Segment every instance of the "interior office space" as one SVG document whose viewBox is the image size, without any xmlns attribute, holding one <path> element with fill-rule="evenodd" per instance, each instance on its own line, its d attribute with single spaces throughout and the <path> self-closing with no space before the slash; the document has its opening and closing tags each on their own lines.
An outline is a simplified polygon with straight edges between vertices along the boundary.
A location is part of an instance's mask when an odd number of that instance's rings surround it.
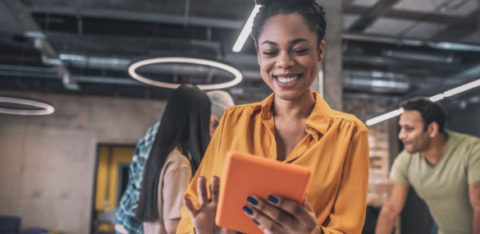
<svg viewBox="0 0 480 234">
<path fill-rule="evenodd" d="M 128 179 L 128 167 L 135 145 L 146 129 L 160 119 L 173 85 L 191 83 L 210 89 L 222 89 L 232 94 L 236 104 L 260 101 L 271 93 L 260 77 L 254 45 L 249 37 L 238 52 L 233 47 L 255 5 L 254 0 L 161 0 L 82 0 L 78 1 L 56 0 L 0 0 L 0 216 L 16 218 L 19 223 L 18 230 L 34 229 L 65 233 L 107 233 L 113 231 L 112 216 Z M 480 43 L 480 1 L 473 0 L 318 0 L 327 12 L 326 57 L 321 64 L 317 81 L 312 88 L 321 93 L 333 108 L 354 114 L 369 126 L 370 172 L 368 195 L 369 221 L 374 223 L 387 192 L 388 175 L 393 159 L 403 148 L 397 137 L 398 132 L 397 115 L 379 120 L 374 118 L 398 109 L 402 101 L 415 96 L 436 97 L 445 106 L 448 113 L 447 128 L 480 137 Z M 410 194 L 406 209 L 397 224 L 397 233 L 425 233 L 433 224 L 427 210 L 416 195 Z M 147 62 L 131 69 L 142 61 Z"/>
</svg>

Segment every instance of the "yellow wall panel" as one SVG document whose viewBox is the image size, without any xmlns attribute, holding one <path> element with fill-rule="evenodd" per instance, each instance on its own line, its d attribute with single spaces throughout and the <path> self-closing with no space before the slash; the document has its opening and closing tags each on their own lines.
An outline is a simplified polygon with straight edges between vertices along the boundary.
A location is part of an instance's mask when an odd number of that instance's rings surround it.
<svg viewBox="0 0 480 234">
<path fill-rule="evenodd" d="M 116 208 L 118 196 L 117 192 L 119 188 L 119 164 L 128 164 L 131 162 L 134 151 L 134 147 L 106 146 L 101 146 L 99 150 L 98 161 L 97 180 L 95 209 L 99 211 L 108 211 Z"/>
</svg>

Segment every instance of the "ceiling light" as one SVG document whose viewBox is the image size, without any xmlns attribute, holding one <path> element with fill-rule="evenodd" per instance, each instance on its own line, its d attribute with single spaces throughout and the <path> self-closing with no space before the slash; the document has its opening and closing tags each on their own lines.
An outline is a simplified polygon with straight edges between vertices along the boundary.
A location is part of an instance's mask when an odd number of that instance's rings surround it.
<svg viewBox="0 0 480 234">
<path fill-rule="evenodd" d="M 480 86 L 480 79 L 465 84 L 430 97 L 429 98 L 430 101 L 435 102 L 442 100 L 455 95 L 472 89 Z M 366 121 L 366 126 L 371 126 L 394 117 L 398 116 L 403 113 L 403 109 L 399 107 L 399 109 L 392 111 L 370 119 Z"/>
<path fill-rule="evenodd" d="M 452 89 L 448 90 L 443 93 L 445 97 L 449 97 L 455 95 L 469 90 L 477 87 L 480 86 L 480 79 L 477 80 L 469 83 L 468 83 Z"/>
<path fill-rule="evenodd" d="M 398 108 L 400 109 L 397 109 L 373 118 L 366 121 L 366 125 L 369 126 L 371 126 L 381 122 L 397 116 L 403 113 L 403 109 L 402 108 Z"/>
<path fill-rule="evenodd" d="M 30 106 L 36 109 L 28 109 L 14 108 L 0 107 L 0 114 L 21 115 L 31 115 L 35 116 L 40 115 L 48 115 L 54 113 L 55 110 L 53 106 L 47 103 L 40 101 L 29 99 L 17 97 L 10 97 L 0 96 L 0 103 L 13 104 L 17 105 Z"/>
<path fill-rule="evenodd" d="M 247 39 L 250 34 L 252 29 L 253 23 L 254 18 L 258 12 L 261 6 L 262 5 L 255 5 L 243 28 L 242 28 L 241 32 L 236 41 L 232 49 L 233 52 L 240 52 Z"/>
<path fill-rule="evenodd" d="M 155 64 L 170 63 L 184 63 L 191 64 L 208 66 L 212 67 L 226 71 L 230 73 L 234 76 L 234 79 L 230 81 L 222 83 L 197 85 L 200 89 L 204 90 L 223 89 L 235 86 L 242 81 L 243 77 L 239 70 L 229 65 L 222 63 L 216 61 L 203 59 L 182 57 L 163 57 L 159 58 L 155 58 L 142 60 L 134 63 L 129 66 L 128 71 L 129 75 L 133 78 L 143 83 L 159 87 L 167 88 L 171 89 L 175 89 L 182 84 L 175 83 L 156 81 L 145 77 L 140 75 L 136 71 L 137 69 L 143 66 Z"/>
</svg>

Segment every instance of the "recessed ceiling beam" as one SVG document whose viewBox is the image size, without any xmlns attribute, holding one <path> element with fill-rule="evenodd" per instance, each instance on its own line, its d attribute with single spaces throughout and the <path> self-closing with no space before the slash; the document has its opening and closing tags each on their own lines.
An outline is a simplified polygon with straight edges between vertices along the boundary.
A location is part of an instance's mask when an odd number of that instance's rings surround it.
<svg viewBox="0 0 480 234">
<path fill-rule="evenodd" d="M 464 38 L 468 36 L 473 32 L 479 30 L 480 26 L 479 18 L 480 16 L 480 11 L 476 11 L 466 17 L 461 21 L 450 24 L 449 27 L 433 36 L 431 39 L 437 41 L 460 41 Z"/>
<path fill-rule="evenodd" d="M 395 19 L 419 21 L 433 23 L 443 24 L 462 23 L 465 19 L 462 17 L 452 16 L 443 14 L 431 13 L 420 12 L 416 11 L 404 10 L 391 9 L 383 14 L 382 17 Z M 352 6 L 344 8 L 343 13 L 345 14 L 358 15 L 362 15 L 367 13 L 370 8 L 361 6 Z"/>
<path fill-rule="evenodd" d="M 392 6 L 398 2 L 400 1 L 398 0 L 379 0 L 376 4 L 369 9 L 356 21 L 355 21 L 349 29 L 349 31 L 358 32 L 362 32 L 370 26 L 380 17 L 384 15 L 389 11 L 391 10 Z"/>
<path fill-rule="evenodd" d="M 138 21 L 156 23 L 161 23 L 185 25 L 185 24 L 197 26 L 215 27 L 219 28 L 238 29 L 242 27 L 242 21 L 238 20 L 234 20 L 214 18 L 189 16 L 185 18 L 185 15 L 168 15 L 164 14 L 139 12 L 122 10 L 102 9 L 84 8 L 79 13 L 76 9 L 68 7 L 32 7 L 32 13 L 49 14 L 53 14 L 77 16 L 80 14 L 80 17 L 89 17 L 121 20 L 134 21 Z"/>
</svg>

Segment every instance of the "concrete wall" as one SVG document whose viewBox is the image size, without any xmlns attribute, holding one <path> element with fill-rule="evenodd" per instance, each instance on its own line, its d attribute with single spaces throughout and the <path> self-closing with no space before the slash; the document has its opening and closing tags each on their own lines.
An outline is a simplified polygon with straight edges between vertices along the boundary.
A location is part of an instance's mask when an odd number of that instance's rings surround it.
<svg viewBox="0 0 480 234">
<path fill-rule="evenodd" d="M 58 230 L 68 233 L 88 233 L 89 229 L 96 151 L 97 143 L 106 143 L 135 144 L 149 126 L 160 119 L 166 102 L 159 101 L 73 96 L 50 95 L 18 93 L 18 96 L 35 98 L 47 101 L 55 106 L 56 111 L 53 115 L 45 116 L 26 116 L 0 115 L 0 215 L 13 215 L 22 217 L 22 228 L 29 227 L 37 227 L 52 230 Z"/>
</svg>

